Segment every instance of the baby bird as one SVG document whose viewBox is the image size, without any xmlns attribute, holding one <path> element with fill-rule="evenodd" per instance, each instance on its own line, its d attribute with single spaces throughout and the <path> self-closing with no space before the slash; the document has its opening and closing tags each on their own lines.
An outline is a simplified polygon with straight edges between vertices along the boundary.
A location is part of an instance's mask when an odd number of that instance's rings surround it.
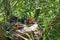
<svg viewBox="0 0 60 40">
<path fill-rule="evenodd" d="M 35 19 L 34 19 L 30 17 L 28 20 L 29 25 L 30 24 L 34 24 L 35 23 Z"/>
</svg>

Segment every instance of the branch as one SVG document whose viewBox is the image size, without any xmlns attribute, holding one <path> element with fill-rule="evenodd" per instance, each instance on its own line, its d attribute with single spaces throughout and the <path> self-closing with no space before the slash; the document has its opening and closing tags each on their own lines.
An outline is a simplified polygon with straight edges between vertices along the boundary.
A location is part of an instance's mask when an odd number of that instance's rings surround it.
<svg viewBox="0 0 60 40">
<path fill-rule="evenodd" d="M 28 39 L 24 37 L 19 34 L 14 35 L 19 38 L 21 38 L 25 40 L 29 40 Z"/>
</svg>

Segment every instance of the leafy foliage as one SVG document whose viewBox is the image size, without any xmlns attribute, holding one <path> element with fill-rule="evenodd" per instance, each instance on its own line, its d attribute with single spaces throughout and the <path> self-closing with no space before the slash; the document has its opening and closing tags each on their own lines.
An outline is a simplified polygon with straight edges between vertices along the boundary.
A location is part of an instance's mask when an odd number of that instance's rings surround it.
<svg viewBox="0 0 60 40">
<path fill-rule="evenodd" d="M 17 16 L 17 17 L 21 18 L 26 17 L 24 18 L 33 17 L 34 19 L 35 11 L 38 7 L 40 10 L 39 16 L 37 17 L 37 21 L 40 25 L 41 23 L 41 28 L 42 28 L 44 32 L 43 36 L 43 40 L 60 40 L 60 34 L 59 27 L 60 29 L 59 25 L 60 27 L 60 21 L 56 22 L 52 23 L 52 22 L 54 19 L 55 17 L 56 19 L 57 14 L 60 14 L 59 9 L 60 9 L 60 5 L 59 0 L 0 0 L 0 21 L 4 22 L 2 21 L 6 20 L 5 21 L 7 20 L 6 17 L 7 14 L 13 15 Z M 53 25 L 55 23 L 55 25 L 51 26 L 51 22 Z M 7 12 L 8 11 L 10 12 Z M 10 13 L 11 13 L 12 14 L 10 14 Z M 60 19 L 59 18 L 59 20 L 60 20 Z M 59 22 L 59 23 L 58 24 L 58 22 Z"/>
</svg>

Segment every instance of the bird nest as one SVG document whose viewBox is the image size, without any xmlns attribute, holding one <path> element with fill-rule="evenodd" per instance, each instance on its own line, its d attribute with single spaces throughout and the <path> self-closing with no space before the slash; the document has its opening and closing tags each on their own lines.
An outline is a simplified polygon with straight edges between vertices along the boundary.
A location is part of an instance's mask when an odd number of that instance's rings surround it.
<svg viewBox="0 0 60 40">
<path fill-rule="evenodd" d="M 36 37 L 36 38 L 34 40 L 36 39 L 39 40 L 39 37 L 38 39 L 39 35 L 40 37 L 41 31 L 39 30 L 38 23 L 36 21 L 31 19 L 32 18 L 28 19 L 24 18 L 26 19 L 22 18 L 24 19 L 18 19 L 18 22 L 17 20 L 16 22 L 17 18 L 12 17 L 14 18 L 10 18 L 8 22 L 5 23 L 6 25 L 5 29 L 4 27 L 5 31 L 4 29 L 5 33 L 6 31 L 5 36 L 15 40 L 29 40 L 30 36 L 30 33 L 32 33 L 35 38 Z M 37 33 L 38 36 L 37 38 L 36 36 Z"/>
<path fill-rule="evenodd" d="M 34 23 L 34 24 L 28 24 L 28 25 L 27 24 L 22 24 L 20 22 L 11 23 L 7 22 L 8 25 L 7 26 L 9 26 L 9 27 L 7 27 L 6 34 L 5 35 L 7 37 L 11 38 L 10 38 L 15 40 L 15 39 L 18 40 L 18 39 L 21 39 L 21 40 L 29 40 L 30 32 L 32 32 L 33 33 L 34 31 L 38 30 L 38 24 L 37 23 Z M 40 31 L 38 32 L 39 35 Z M 13 25 L 11 26 L 11 25 Z M 9 25 L 10 25 L 10 26 Z"/>
</svg>

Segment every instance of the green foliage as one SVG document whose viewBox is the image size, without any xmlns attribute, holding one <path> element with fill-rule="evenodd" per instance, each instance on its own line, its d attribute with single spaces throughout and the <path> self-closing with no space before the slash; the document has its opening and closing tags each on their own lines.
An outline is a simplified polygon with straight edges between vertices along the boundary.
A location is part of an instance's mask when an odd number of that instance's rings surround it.
<svg viewBox="0 0 60 40">
<path fill-rule="evenodd" d="M 10 5 L 6 4 L 8 3 L 6 0 L 0 0 L 0 21 L 4 21 L 4 17 L 6 17 L 5 12 L 6 14 L 7 9 L 8 10 L 11 11 L 12 15 L 14 15 L 20 18 L 25 17 L 34 17 L 35 12 L 36 8 L 39 8 L 40 9 L 40 13 L 38 17 L 37 22 L 43 26 L 41 26 L 42 28 L 45 32 L 43 36 L 43 40 L 47 40 L 48 39 L 49 40 L 60 40 L 60 30 L 59 32 L 60 26 L 59 28 L 60 24 L 60 23 L 56 23 L 56 25 L 54 25 L 52 30 L 49 30 L 49 27 L 52 27 L 47 25 L 50 25 L 52 21 L 56 16 L 58 13 L 59 15 L 60 3 L 59 5 L 59 0 L 41 0 L 43 1 L 39 0 L 12 0 L 8 1 L 10 2 Z M 11 9 L 12 10 L 10 10 L 10 9 Z M 46 39 L 46 38 L 47 38 L 47 39 Z"/>
</svg>

